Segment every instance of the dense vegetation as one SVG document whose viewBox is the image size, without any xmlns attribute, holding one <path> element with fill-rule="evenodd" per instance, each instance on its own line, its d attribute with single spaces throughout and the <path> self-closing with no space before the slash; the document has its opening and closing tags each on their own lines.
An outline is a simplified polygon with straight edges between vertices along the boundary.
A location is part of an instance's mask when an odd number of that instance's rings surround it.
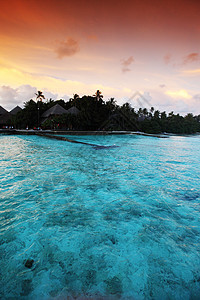
<svg viewBox="0 0 200 300">
<path fill-rule="evenodd" d="M 97 91 L 95 95 L 91 96 L 86 96 L 80 97 L 76 94 L 69 101 L 59 100 L 55 101 L 51 99 L 46 101 L 42 93 L 39 90 L 35 101 L 31 99 L 31 100 L 25 103 L 23 110 L 13 117 L 12 124 L 16 128 L 36 128 L 40 127 L 44 129 L 57 129 L 88 130 L 121 130 L 142 131 L 148 133 L 163 133 L 161 132 L 188 134 L 200 132 L 200 115 L 194 116 L 190 113 L 184 117 L 178 114 L 162 112 L 151 107 L 151 109 L 141 108 L 137 111 L 131 107 L 129 103 L 126 103 L 121 106 L 117 105 L 113 97 L 105 102 L 100 91 Z M 42 119 L 42 114 L 56 104 L 60 104 L 65 110 L 75 106 L 80 111 L 77 115 L 71 114 L 55 115 L 45 120 Z"/>
</svg>

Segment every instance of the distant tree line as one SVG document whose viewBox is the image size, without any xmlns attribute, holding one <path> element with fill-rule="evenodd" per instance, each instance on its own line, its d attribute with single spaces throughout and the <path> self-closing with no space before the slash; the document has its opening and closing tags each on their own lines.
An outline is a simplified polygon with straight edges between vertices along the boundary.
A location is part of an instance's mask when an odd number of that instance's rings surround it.
<svg viewBox="0 0 200 300">
<path fill-rule="evenodd" d="M 149 110 L 146 108 L 140 108 L 137 110 L 128 103 L 119 106 L 113 97 L 104 102 L 102 93 L 98 90 L 93 96 L 85 96 L 81 97 L 77 94 L 73 94 L 75 95 L 67 101 L 61 99 L 56 101 L 52 99 L 46 100 L 41 91 L 37 92 L 35 100 L 30 100 L 24 103 L 24 108 L 14 116 L 11 121 L 11 125 L 18 129 L 31 128 L 36 128 L 40 127 L 44 129 L 58 129 L 87 130 L 120 130 L 141 131 L 147 133 L 163 133 L 190 134 L 200 132 L 200 115 L 194 117 L 193 114 L 189 113 L 184 117 L 178 114 L 162 112 L 155 110 L 152 106 Z M 56 104 L 58 104 L 67 110 L 72 107 L 76 107 L 79 111 L 78 115 L 69 114 L 55 115 L 45 120 L 42 120 L 42 114 Z"/>
</svg>

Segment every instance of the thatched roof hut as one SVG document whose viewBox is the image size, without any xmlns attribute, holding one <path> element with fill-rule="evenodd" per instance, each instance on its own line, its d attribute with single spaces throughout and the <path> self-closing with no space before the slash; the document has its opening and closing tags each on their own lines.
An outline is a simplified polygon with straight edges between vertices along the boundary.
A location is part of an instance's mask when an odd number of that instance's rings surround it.
<svg viewBox="0 0 200 300">
<path fill-rule="evenodd" d="M 68 114 L 76 115 L 79 114 L 80 110 L 78 109 L 74 106 L 69 109 L 67 111 Z"/>
<path fill-rule="evenodd" d="M 4 115 L 5 114 L 9 112 L 1 106 L 0 107 L 0 115 Z"/>
<path fill-rule="evenodd" d="M 58 115 L 67 114 L 67 110 L 63 108 L 63 107 L 58 104 L 55 105 L 46 111 L 42 114 L 42 118 L 47 118 L 54 115 Z"/>
<path fill-rule="evenodd" d="M 15 115 L 20 111 L 23 109 L 18 106 L 17 106 L 11 110 L 10 113 L 11 115 Z"/>
<path fill-rule="evenodd" d="M 11 119 L 11 114 L 8 112 L 5 113 L 1 115 L 0 116 L 0 126 L 8 125 L 8 124 Z"/>
</svg>

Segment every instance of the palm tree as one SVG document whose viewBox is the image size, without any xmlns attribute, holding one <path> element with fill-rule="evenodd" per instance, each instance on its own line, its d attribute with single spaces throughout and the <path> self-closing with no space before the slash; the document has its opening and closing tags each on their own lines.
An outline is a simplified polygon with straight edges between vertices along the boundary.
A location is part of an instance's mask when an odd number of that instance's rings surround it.
<svg viewBox="0 0 200 300">
<path fill-rule="evenodd" d="M 98 89 L 94 95 L 93 95 L 96 99 L 98 101 L 102 100 L 103 96 L 101 91 L 99 90 Z"/>
<path fill-rule="evenodd" d="M 172 117 L 174 116 L 174 112 L 173 111 L 169 113 L 168 116 L 169 117 L 173 118 Z"/>
<path fill-rule="evenodd" d="M 143 115 L 143 111 L 142 108 L 139 108 L 138 112 L 138 116 L 142 116 Z"/>
<path fill-rule="evenodd" d="M 79 95 L 75 93 L 74 95 L 73 93 L 73 99 L 75 100 L 79 98 Z"/>
<path fill-rule="evenodd" d="M 41 91 L 37 91 L 39 92 L 35 93 L 36 97 L 36 100 L 43 101 L 41 100 L 46 98 L 45 97 Z"/>
<path fill-rule="evenodd" d="M 106 103 L 107 106 L 110 113 L 112 113 L 116 107 L 116 102 L 114 98 L 110 98 Z"/>
<path fill-rule="evenodd" d="M 38 128 L 39 130 L 40 120 L 40 108 L 39 101 L 42 101 L 42 99 L 46 99 L 45 98 L 42 92 L 41 91 L 37 91 L 39 92 L 35 93 L 37 102 L 38 117 Z"/>
<path fill-rule="evenodd" d="M 147 108 L 143 108 L 142 112 L 145 117 L 147 117 L 148 113 L 148 112 Z"/>
<path fill-rule="evenodd" d="M 159 119 L 160 117 L 160 112 L 161 111 L 157 110 L 155 111 L 154 112 L 154 118 Z"/>
<path fill-rule="evenodd" d="M 155 109 L 153 108 L 155 107 L 151 107 L 150 110 L 151 116 L 152 116 Z"/>
</svg>

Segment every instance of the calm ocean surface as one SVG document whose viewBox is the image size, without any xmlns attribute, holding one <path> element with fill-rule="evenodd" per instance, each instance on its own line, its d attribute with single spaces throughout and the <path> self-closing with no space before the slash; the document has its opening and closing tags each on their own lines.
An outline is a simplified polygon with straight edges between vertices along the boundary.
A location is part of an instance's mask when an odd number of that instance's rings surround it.
<svg viewBox="0 0 200 300">
<path fill-rule="evenodd" d="M 117 148 L 98 149 L 91 146 L 47 139 L 39 136 L 12 136 L 0 135 L 0 299 L 125 299 L 182 299 L 187 300 L 200 299 L 200 136 L 188 137 L 173 136 L 165 139 L 129 135 L 105 136 L 78 136 L 69 137 L 77 140 L 100 145 L 117 145 Z M 28 259 L 34 261 L 31 268 L 24 266 Z"/>
</svg>

